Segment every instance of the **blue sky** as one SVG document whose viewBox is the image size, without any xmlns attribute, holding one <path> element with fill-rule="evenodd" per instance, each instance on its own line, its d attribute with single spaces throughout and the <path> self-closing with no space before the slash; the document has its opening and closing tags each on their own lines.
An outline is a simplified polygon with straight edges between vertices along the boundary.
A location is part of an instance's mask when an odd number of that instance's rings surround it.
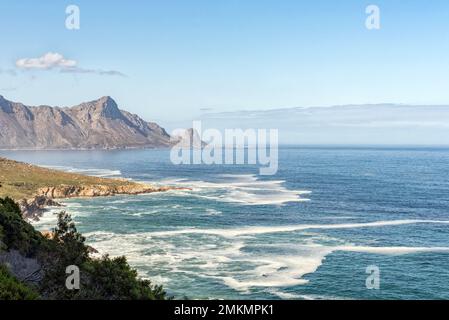
<svg viewBox="0 0 449 320">
<path fill-rule="evenodd" d="M 109 94 L 124 108 L 151 120 L 161 121 L 189 119 L 205 111 L 259 110 L 298 106 L 376 103 L 449 104 L 449 1 L 355 1 L 246 0 L 94 1 L 1 1 L 0 95 L 29 104 L 72 105 Z M 76 61 L 78 67 L 93 73 L 62 73 L 56 68 L 48 70 L 24 70 L 15 66 L 18 59 L 37 58 L 49 52 L 60 53 L 65 59 Z M 65 8 L 71 4 L 79 5 L 81 15 L 81 29 L 73 32 L 65 28 Z M 366 8 L 371 3 L 380 7 L 381 30 L 365 29 Z M 126 76 L 101 74 L 99 71 L 116 71 Z"/>
</svg>

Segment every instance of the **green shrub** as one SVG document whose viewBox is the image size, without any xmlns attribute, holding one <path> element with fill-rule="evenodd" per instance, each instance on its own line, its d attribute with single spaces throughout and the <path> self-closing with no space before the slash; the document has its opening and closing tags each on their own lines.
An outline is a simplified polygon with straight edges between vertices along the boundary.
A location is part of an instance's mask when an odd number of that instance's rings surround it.
<svg viewBox="0 0 449 320">
<path fill-rule="evenodd" d="M 11 198 L 0 199 L 0 239 L 5 246 L 10 250 L 14 249 L 19 251 L 22 254 L 26 256 L 37 256 L 39 249 L 43 248 L 46 239 L 22 218 L 20 210 L 16 203 Z"/>
<path fill-rule="evenodd" d="M 121 300 L 125 299 L 150 300 L 158 300 L 165 299 L 165 293 L 161 286 L 152 286 L 151 282 L 147 280 L 142 280 L 138 278 L 136 271 L 129 266 L 125 257 L 119 257 L 112 259 L 105 255 L 102 259 L 92 261 L 85 266 L 91 276 L 91 286 L 98 289 L 96 293 L 101 297 L 106 297 L 109 299 L 117 299 Z"/>
<path fill-rule="evenodd" d="M 28 287 L 24 284 L 19 281 L 10 274 L 5 266 L 0 265 L 0 300 L 33 300 L 39 298 L 39 294 L 33 289 Z"/>
<path fill-rule="evenodd" d="M 165 293 L 161 287 L 151 285 L 150 281 L 139 279 L 135 270 L 131 268 L 127 262 L 125 257 L 121 257 L 110 259 L 107 255 L 99 259 L 93 259 L 88 256 L 88 248 L 84 243 L 85 239 L 77 230 L 70 216 L 66 212 L 61 212 L 58 216 L 58 224 L 54 231 L 54 236 L 53 241 L 57 248 L 48 254 L 53 256 L 45 260 L 52 261 L 51 265 L 47 266 L 46 275 L 42 284 L 42 288 L 48 298 L 53 299 L 89 299 L 126 300 L 135 299 L 144 300 L 165 299 Z M 68 265 L 75 265 L 79 267 L 80 271 L 80 290 L 68 290 L 65 286 L 65 282 L 67 275 L 65 271 Z"/>
<path fill-rule="evenodd" d="M 58 223 L 54 231 L 54 237 L 50 240 L 44 237 L 22 218 L 19 207 L 10 198 L 0 199 L 0 250 L 17 250 L 24 256 L 37 259 L 40 263 L 44 272 L 44 276 L 37 289 L 41 297 L 47 299 L 118 299 L 122 300 L 137 299 L 166 299 L 165 293 L 161 286 L 153 286 L 150 281 L 138 278 L 136 271 L 129 266 L 124 256 L 112 259 L 106 256 L 100 259 L 91 259 L 88 254 L 88 248 L 85 244 L 85 239 L 77 230 L 70 216 L 62 211 L 58 216 Z M 13 277 L 4 268 L 0 270 L 0 299 L 35 299 L 39 297 L 38 293 Z M 70 265 L 76 265 L 80 270 L 80 290 L 68 290 L 65 285 L 67 277 L 66 268 Z"/>
</svg>

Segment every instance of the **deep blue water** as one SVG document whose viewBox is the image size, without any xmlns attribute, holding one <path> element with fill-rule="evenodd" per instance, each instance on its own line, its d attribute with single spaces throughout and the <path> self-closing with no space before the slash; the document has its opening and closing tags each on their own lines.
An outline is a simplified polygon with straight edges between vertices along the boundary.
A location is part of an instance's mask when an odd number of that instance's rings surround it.
<svg viewBox="0 0 449 320">
<path fill-rule="evenodd" d="M 7 152 L 0 150 L 0 155 L 24 161 L 92 175 L 130 178 L 135 180 L 191 187 L 193 191 L 177 191 L 147 195 L 86 199 L 71 199 L 64 202 L 90 244 L 103 253 L 126 256 L 141 275 L 165 286 L 168 292 L 178 298 L 209 298 L 362 299 L 449 299 L 449 148 L 356 148 L 284 147 L 280 149 L 279 170 L 276 176 L 259 176 L 257 166 L 175 166 L 171 164 L 168 150 Z M 366 267 L 375 265 L 380 269 L 380 288 L 368 290 L 366 286 Z M 36 226 L 41 229 L 53 228 L 54 216 L 50 212 Z"/>
</svg>

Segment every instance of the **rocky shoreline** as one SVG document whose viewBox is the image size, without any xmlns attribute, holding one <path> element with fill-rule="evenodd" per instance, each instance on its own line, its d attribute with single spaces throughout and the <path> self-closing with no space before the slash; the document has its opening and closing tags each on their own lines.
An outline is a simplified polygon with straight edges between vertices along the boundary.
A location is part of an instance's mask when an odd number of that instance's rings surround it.
<svg viewBox="0 0 449 320">
<path fill-rule="evenodd" d="M 47 209 L 49 207 L 63 207 L 56 199 L 61 199 L 90 197 L 102 197 L 120 195 L 130 195 L 147 194 L 157 192 L 163 192 L 171 190 L 191 190 L 188 188 L 180 188 L 172 186 L 161 186 L 153 185 L 137 182 L 122 178 L 106 178 L 84 175 L 45 168 L 30 164 L 16 161 L 0 157 L 0 197 L 8 197 L 15 200 L 19 206 L 23 217 L 32 220 L 38 220 Z"/>
<path fill-rule="evenodd" d="M 23 218 L 38 221 L 39 219 L 47 209 L 45 207 L 62 207 L 62 205 L 48 197 L 44 196 L 37 196 L 32 199 L 23 199 L 18 202 L 19 207 Z"/>
<path fill-rule="evenodd" d="M 152 186 L 144 184 L 135 184 L 131 185 L 126 185 L 111 186 L 105 185 L 84 185 L 80 186 L 68 185 L 63 185 L 55 187 L 49 187 L 39 188 L 35 197 L 30 199 L 23 199 L 18 202 L 23 217 L 27 219 L 38 221 L 39 219 L 47 209 L 47 207 L 63 207 L 63 205 L 54 200 L 57 199 L 80 198 L 102 197 L 120 195 L 130 195 L 147 194 L 157 192 L 163 192 L 171 190 L 187 190 L 187 188 L 183 188 L 166 186 Z"/>
</svg>

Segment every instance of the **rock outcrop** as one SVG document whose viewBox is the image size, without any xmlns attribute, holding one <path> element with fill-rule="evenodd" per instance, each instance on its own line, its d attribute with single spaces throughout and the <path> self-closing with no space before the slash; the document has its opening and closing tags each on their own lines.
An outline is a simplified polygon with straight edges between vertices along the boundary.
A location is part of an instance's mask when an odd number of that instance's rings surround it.
<svg viewBox="0 0 449 320">
<path fill-rule="evenodd" d="M 19 253 L 19 251 L 15 250 L 4 252 L 0 252 L 0 264 L 6 265 L 9 271 L 18 279 L 29 284 L 36 285 L 43 279 L 44 273 L 38 260 L 33 258 L 28 258 Z"/>
<path fill-rule="evenodd" d="M 155 123 L 145 121 L 136 115 L 119 109 L 115 101 L 108 96 L 72 107 L 56 107 L 44 106 L 32 107 L 19 103 L 9 101 L 0 95 L 0 149 L 106 149 L 166 147 L 171 145 L 170 137 L 164 129 Z"/>
<path fill-rule="evenodd" d="M 120 195 L 133 195 L 166 191 L 176 188 L 166 186 L 160 187 L 151 186 L 143 184 L 136 184 L 132 185 L 121 185 L 117 186 L 99 185 L 89 185 L 77 186 L 65 185 L 54 187 L 39 188 L 36 194 L 51 199 L 71 198 L 78 197 L 98 197 Z"/>
<path fill-rule="evenodd" d="M 23 199 L 18 202 L 23 217 L 28 219 L 35 220 L 39 220 L 39 217 L 46 211 L 46 207 L 62 207 L 62 205 L 53 200 L 49 197 L 44 195 L 39 195 L 31 199 Z"/>
<path fill-rule="evenodd" d="M 62 207 L 61 204 L 53 200 L 54 199 L 93 197 L 99 197 L 121 195 L 134 195 L 151 193 L 156 192 L 162 192 L 172 190 L 186 190 L 186 188 L 182 188 L 166 186 L 153 186 L 135 183 L 137 184 L 111 185 L 84 185 L 80 186 L 70 185 L 63 185 L 55 187 L 47 187 L 38 189 L 37 196 L 31 199 L 25 199 L 18 201 L 20 209 L 24 218 L 37 221 L 47 209 L 47 207 Z"/>
</svg>

